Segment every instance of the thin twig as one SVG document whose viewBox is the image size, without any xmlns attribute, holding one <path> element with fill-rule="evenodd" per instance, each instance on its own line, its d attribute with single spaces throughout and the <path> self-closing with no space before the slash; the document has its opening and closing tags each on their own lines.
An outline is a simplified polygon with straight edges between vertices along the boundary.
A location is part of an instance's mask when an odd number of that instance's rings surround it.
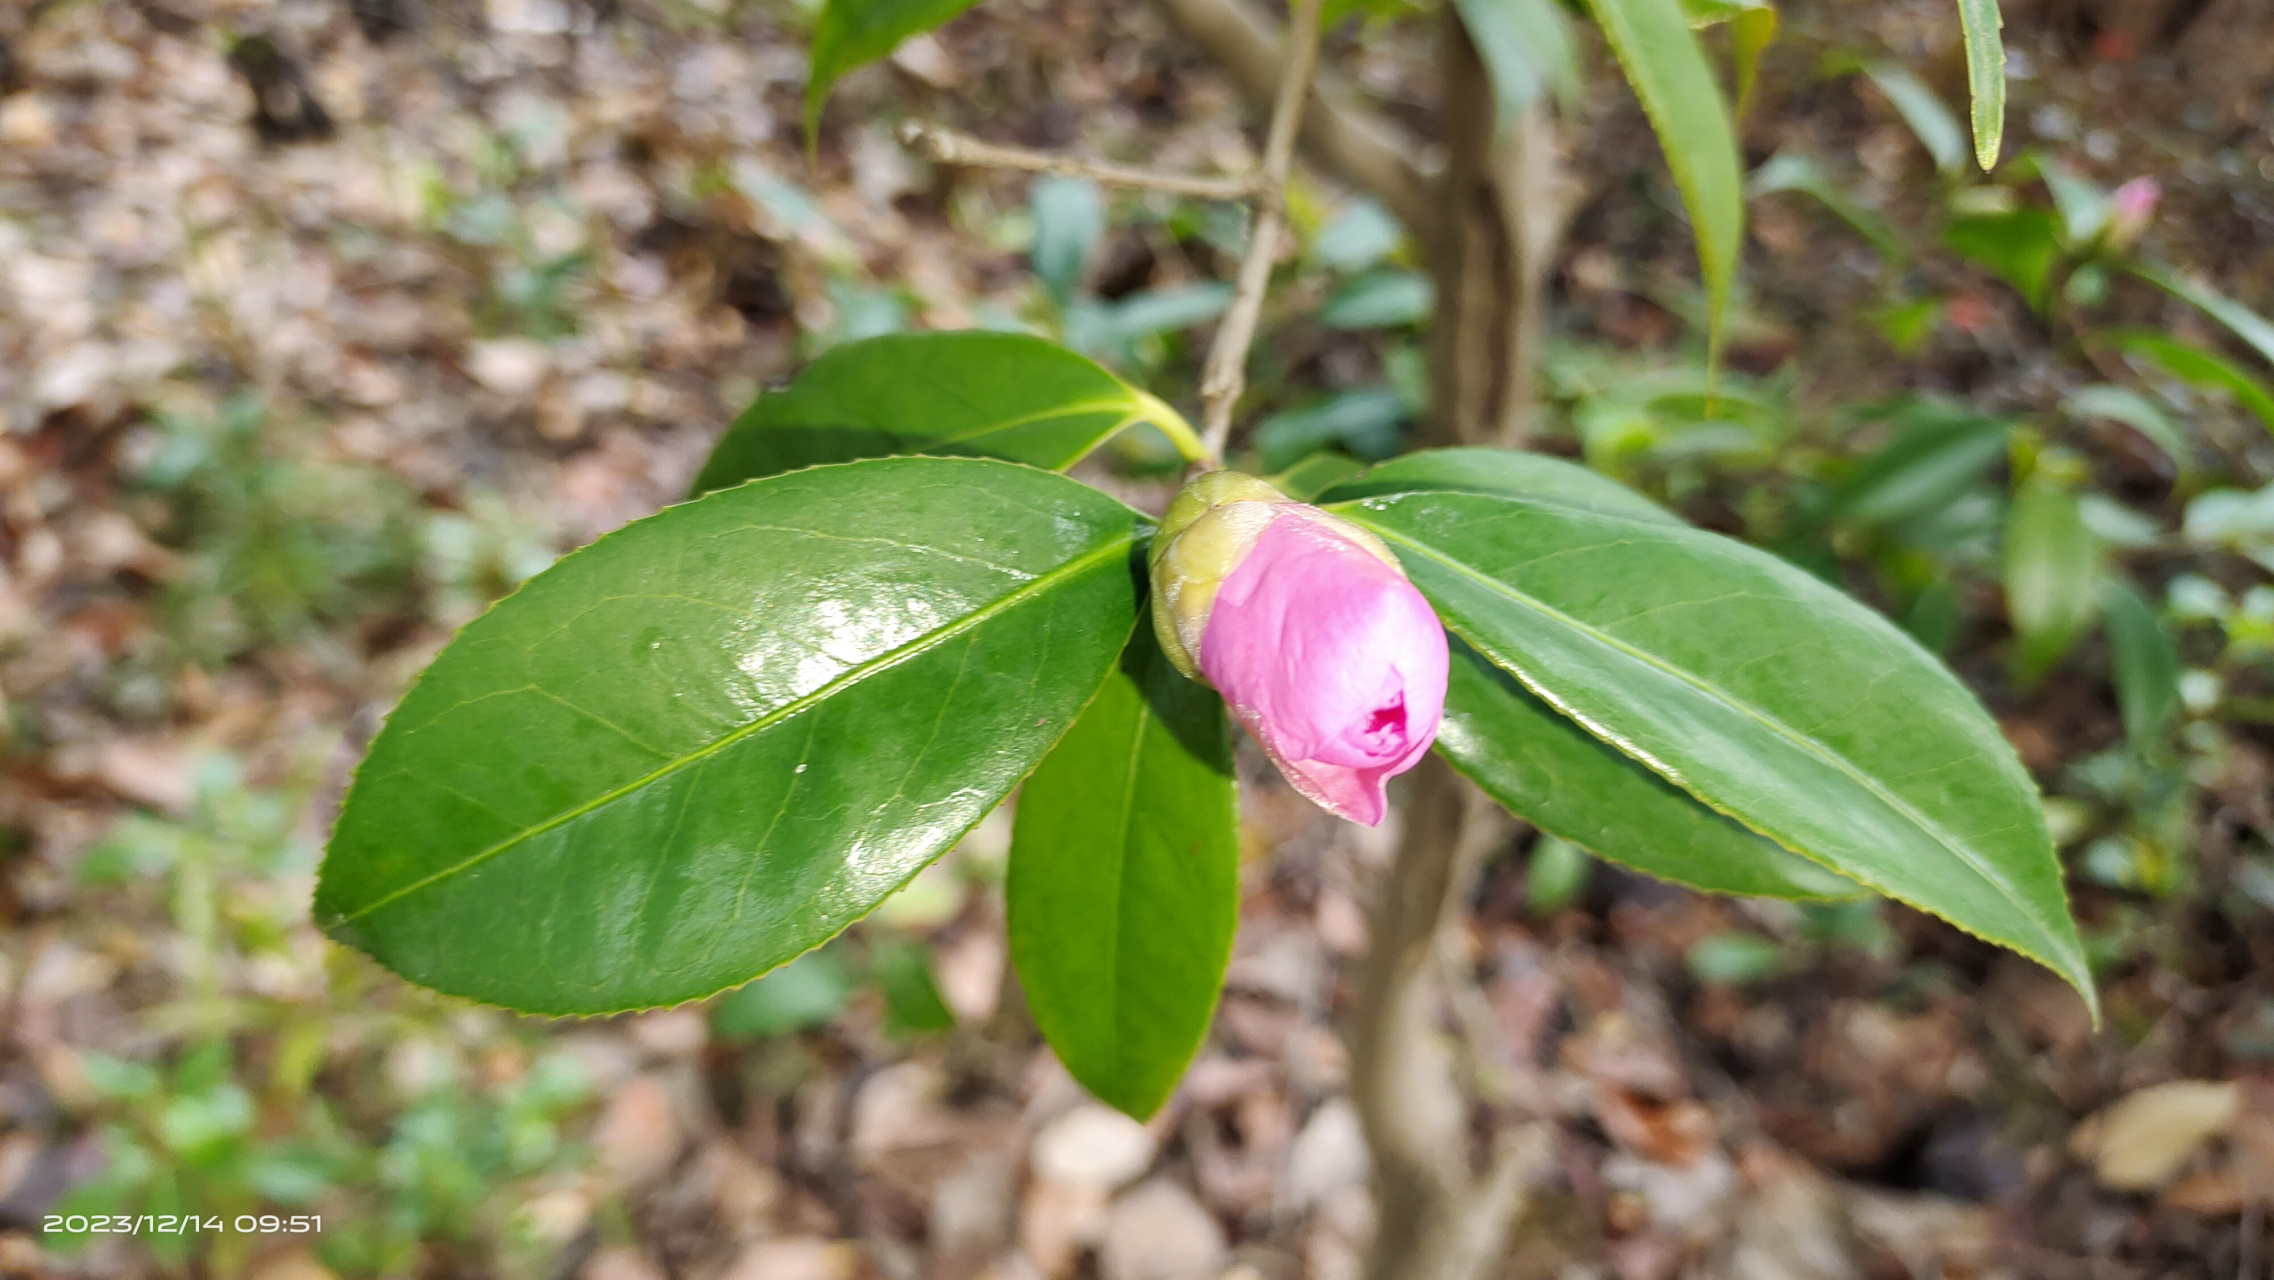
<svg viewBox="0 0 2274 1280">
<path fill-rule="evenodd" d="M 902 142 L 936 163 L 958 166 L 998 168 L 1081 177 L 1108 184 L 1153 190 L 1204 200 L 1233 201 L 1247 199 L 1256 189 L 1255 177 L 1218 177 L 1160 171 L 987 142 L 928 123 L 911 120 L 900 131 Z"/>
<path fill-rule="evenodd" d="M 1285 194 L 1295 145 L 1318 57 L 1323 0 L 1297 0 L 1289 33 L 1289 51 L 1270 120 L 1263 165 L 1256 179 L 1255 208 L 1249 242 L 1241 264 L 1235 295 L 1218 329 L 1200 385 L 1203 408 L 1202 439 L 1207 452 L 1221 459 L 1228 444 L 1234 410 L 1245 387 L 1245 369 L 1285 219 Z"/>
<path fill-rule="evenodd" d="M 1301 137 L 1311 159 L 1374 197 L 1394 213 L 1430 256 L 1434 255 L 1440 212 L 1434 170 L 1422 141 L 1367 105 L 1364 96 L 1322 67 L 1311 76 L 1313 90 L 1303 118 Z M 1244 97 L 1260 110 L 1269 108 L 1282 81 L 1285 43 L 1281 29 L 1253 0 L 1157 0 L 1176 26 L 1229 75 Z"/>
</svg>

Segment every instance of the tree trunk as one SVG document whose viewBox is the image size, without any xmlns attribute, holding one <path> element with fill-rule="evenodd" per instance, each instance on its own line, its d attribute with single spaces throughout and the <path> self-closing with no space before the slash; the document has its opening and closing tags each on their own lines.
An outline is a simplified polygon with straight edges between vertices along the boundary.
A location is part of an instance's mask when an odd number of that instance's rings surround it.
<svg viewBox="0 0 2274 1280">
<path fill-rule="evenodd" d="M 1568 205 L 1552 123 L 1537 104 L 1500 130 L 1489 73 L 1449 5 L 1440 46 L 1444 94 L 1438 117 L 1448 160 L 1433 203 L 1441 219 L 1429 265 L 1438 286 L 1431 444 L 1521 447 L 1528 436 L 1534 401 L 1545 279 L 1562 235 Z"/>
</svg>

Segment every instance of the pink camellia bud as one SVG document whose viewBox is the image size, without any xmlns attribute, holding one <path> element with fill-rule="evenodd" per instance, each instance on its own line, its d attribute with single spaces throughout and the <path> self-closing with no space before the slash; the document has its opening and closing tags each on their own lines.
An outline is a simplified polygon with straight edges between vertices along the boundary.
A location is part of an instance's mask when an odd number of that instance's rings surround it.
<svg viewBox="0 0 2274 1280">
<path fill-rule="evenodd" d="M 1153 549 L 1154 618 L 1164 649 L 1179 669 L 1215 687 L 1295 789 L 1333 813 L 1370 826 L 1384 818 L 1386 780 L 1412 767 L 1433 742 L 1441 718 L 1448 671 L 1448 645 L 1440 622 L 1384 545 L 1365 530 L 1317 508 L 1294 502 L 1254 477 L 1219 471 L 1200 476 L 1179 495 L 1164 522 Z"/>
<path fill-rule="evenodd" d="M 2153 177 L 2138 177 L 2125 182 L 2112 193 L 2106 239 L 2111 247 L 2121 250 L 2136 242 L 2152 221 L 2160 201 L 2160 185 Z"/>
</svg>

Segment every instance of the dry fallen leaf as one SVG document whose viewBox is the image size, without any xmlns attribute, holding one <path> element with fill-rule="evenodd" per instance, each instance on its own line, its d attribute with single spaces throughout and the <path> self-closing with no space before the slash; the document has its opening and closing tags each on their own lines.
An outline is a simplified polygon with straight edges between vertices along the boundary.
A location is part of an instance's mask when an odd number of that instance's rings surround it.
<svg viewBox="0 0 2274 1280">
<path fill-rule="evenodd" d="M 2224 1217 L 2240 1213 L 2244 1203 L 2243 1187 L 2233 1171 L 2223 1169 L 2195 1173 L 2182 1178 L 2168 1187 L 2159 1199 L 2160 1206 L 2205 1217 Z"/>
<path fill-rule="evenodd" d="M 2091 1163 L 2101 1184 L 2116 1191 L 2149 1191 L 2169 1183 L 2202 1144 L 2232 1128 L 2241 1110 L 2241 1088 L 2231 1082 L 2175 1081 L 2139 1090 L 2083 1122 L 2071 1135 L 2070 1153 Z"/>
</svg>

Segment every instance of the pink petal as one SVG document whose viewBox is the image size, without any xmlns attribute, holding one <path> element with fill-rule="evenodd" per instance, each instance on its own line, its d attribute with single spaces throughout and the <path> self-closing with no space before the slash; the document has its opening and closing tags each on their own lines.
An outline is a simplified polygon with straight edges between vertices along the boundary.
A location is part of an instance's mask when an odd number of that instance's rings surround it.
<svg viewBox="0 0 2274 1280">
<path fill-rule="evenodd" d="M 1218 592 L 1198 656 L 1202 671 L 1296 789 L 1331 812 L 1373 826 L 1386 814 L 1385 781 L 1411 767 L 1433 741 L 1441 718 L 1448 666 L 1446 639 L 1434 611 L 1404 576 L 1343 533 L 1338 521 L 1290 503 L 1287 512 L 1274 519 Z"/>
</svg>

